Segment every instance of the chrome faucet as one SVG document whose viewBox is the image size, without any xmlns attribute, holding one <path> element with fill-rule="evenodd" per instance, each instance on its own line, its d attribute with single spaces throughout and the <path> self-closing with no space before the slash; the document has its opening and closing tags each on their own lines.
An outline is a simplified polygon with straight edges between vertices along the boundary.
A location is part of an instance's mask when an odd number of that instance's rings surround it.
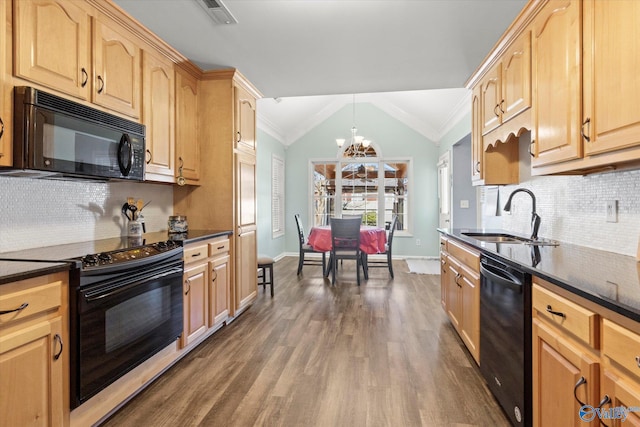
<svg viewBox="0 0 640 427">
<path fill-rule="evenodd" d="M 536 212 L 536 200 L 535 196 L 533 192 L 527 189 L 523 188 L 518 188 L 512 192 L 509 196 L 507 201 L 504 207 L 504 211 L 510 212 L 512 199 L 515 194 L 519 192 L 524 192 L 530 195 L 532 199 L 532 203 L 531 236 L 532 240 L 538 240 L 538 232 L 540 225 L 541 220 L 540 216 Z"/>
</svg>

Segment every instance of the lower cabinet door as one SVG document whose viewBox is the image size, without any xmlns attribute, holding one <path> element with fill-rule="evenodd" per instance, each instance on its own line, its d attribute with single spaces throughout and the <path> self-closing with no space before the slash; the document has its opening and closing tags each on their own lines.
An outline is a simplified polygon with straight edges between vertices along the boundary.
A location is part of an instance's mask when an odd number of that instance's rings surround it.
<svg viewBox="0 0 640 427">
<path fill-rule="evenodd" d="M 63 363 L 66 357 L 62 357 L 62 352 L 66 350 L 62 341 L 62 319 L 58 317 L 31 325 L 14 333 L 3 334 L 0 338 L 0 426 L 64 426 L 63 395 Z"/>
<path fill-rule="evenodd" d="M 210 326 L 214 326 L 223 322 L 228 318 L 229 312 L 229 296 L 230 276 L 229 265 L 230 257 L 229 255 L 216 259 L 210 262 L 210 275 L 209 279 L 210 285 L 209 294 L 210 302 L 209 306 L 210 310 L 210 317 L 209 322 Z"/>
<path fill-rule="evenodd" d="M 580 411 L 583 405 L 597 406 L 598 393 L 599 363 L 594 359 L 579 345 L 569 340 L 551 327 L 535 318 L 532 326 L 533 344 L 533 425 L 538 427 L 555 426 L 574 426 L 585 425 L 580 416 Z"/>
<path fill-rule="evenodd" d="M 181 341 L 183 347 L 188 345 L 201 335 L 205 333 L 208 327 L 208 280 L 207 263 L 203 263 L 195 266 L 186 268 L 184 274 L 183 286 L 184 302 L 184 328 Z"/>
</svg>

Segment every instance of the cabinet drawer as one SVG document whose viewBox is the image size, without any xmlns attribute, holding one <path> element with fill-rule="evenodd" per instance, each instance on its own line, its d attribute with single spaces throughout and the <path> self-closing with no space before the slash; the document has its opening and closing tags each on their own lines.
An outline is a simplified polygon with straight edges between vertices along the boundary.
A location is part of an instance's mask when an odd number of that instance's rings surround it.
<svg viewBox="0 0 640 427">
<path fill-rule="evenodd" d="M 195 246 L 189 246 L 185 247 L 184 252 L 184 260 L 186 264 L 202 260 L 208 258 L 208 248 L 206 244 Z"/>
<path fill-rule="evenodd" d="M 10 311 L 12 312 L 0 315 L 0 326 L 9 324 L 12 321 L 20 319 L 49 310 L 57 309 L 62 303 L 62 283 L 58 281 L 39 286 L 26 288 L 23 290 L 10 291 L 5 294 L 0 295 L 0 311 Z M 19 309 L 22 305 L 25 308 Z"/>
<path fill-rule="evenodd" d="M 637 334 L 604 318 L 603 323 L 603 354 L 609 357 L 609 358 L 635 375 L 640 377 L 640 335 Z"/>
<path fill-rule="evenodd" d="M 447 252 L 448 250 L 448 239 L 445 237 L 441 235 L 440 238 L 440 249 L 441 253 L 442 251 Z"/>
<path fill-rule="evenodd" d="M 222 253 L 226 253 L 229 252 L 229 239 L 225 239 L 209 243 L 209 256 L 215 256 Z"/>
<path fill-rule="evenodd" d="M 449 240 L 447 244 L 447 252 L 452 256 L 456 258 L 463 264 L 477 272 L 479 272 L 480 266 L 480 253 L 477 251 L 465 245 L 453 240 Z"/>
<path fill-rule="evenodd" d="M 535 284 L 532 289 L 532 309 L 537 312 L 539 317 L 543 317 L 548 322 L 572 334 L 584 342 L 595 348 L 599 348 L 598 331 L 598 314 L 591 311 L 571 301 Z"/>
</svg>

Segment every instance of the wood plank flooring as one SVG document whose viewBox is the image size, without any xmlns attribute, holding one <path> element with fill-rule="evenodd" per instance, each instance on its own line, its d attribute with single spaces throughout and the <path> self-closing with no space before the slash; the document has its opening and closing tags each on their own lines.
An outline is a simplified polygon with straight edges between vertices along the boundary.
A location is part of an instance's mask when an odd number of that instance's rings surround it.
<svg viewBox="0 0 640 427">
<path fill-rule="evenodd" d="M 390 280 L 387 269 L 370 269 L 370 279 L 356 286 L 354 264 L 348 261 L 340 268 L 335 286 L 322 277 L 321 267 L 305 266 L 301 277 L 296 276 L 297 257 L 286 257 L 275 264 L 275 297 L 259 288 L 257 301 L 249 309 L 194 350 L 103 424 L 107 426 L 320 426 L 509 426 L 508 421 L 485 385 L 478 369 L 447 319 L 440 304 L 439 276 L 409 274 L 406 262 L 394 261 L 395 280 Z"/>
</svg>

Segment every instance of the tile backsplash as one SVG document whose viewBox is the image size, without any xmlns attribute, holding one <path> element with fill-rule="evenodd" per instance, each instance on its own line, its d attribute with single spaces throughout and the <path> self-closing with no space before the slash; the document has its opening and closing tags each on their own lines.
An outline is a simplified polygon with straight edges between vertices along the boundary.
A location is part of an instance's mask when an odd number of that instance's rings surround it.
<svg viewBox="0 0 640 427">
<path fill-rule="evenodd" d="M 535 194 L 537 212 L 542 218 L 539 236 L 574 244 L 632 256 L 636 255 L 640 233 L 640 170 L 581 176 L 560 176 L 526 177 L 520 185 L 500 187 L 498 204 L 501 215 L 496 217 L 482 216 L 481 225 L 486 228 L 500 228 L 524 234 L 530 234 L 531 206 L 531 199 L 527 194 L 519 193 L 514 196 L 511 215 L 501 210 L 510 193 L 517 188 L 527 188 Z M 606 202 L 618 200 L 618 214 L 616 223 L 606 221 Z"/>
<path fill-rule="evenodd" d="M 166 185 L 132 182 L 100 182 L 0 177 L 0 253 L 24 249 L 122 236 L 126 235 L 127 220 L 121 212 L 122 205 L 131 197 L 151 202 L 143 211 L 147 232 L 166 230 L 168 217 L 173 214 L 173 191 L 171 186 Z"/>
</svg>

